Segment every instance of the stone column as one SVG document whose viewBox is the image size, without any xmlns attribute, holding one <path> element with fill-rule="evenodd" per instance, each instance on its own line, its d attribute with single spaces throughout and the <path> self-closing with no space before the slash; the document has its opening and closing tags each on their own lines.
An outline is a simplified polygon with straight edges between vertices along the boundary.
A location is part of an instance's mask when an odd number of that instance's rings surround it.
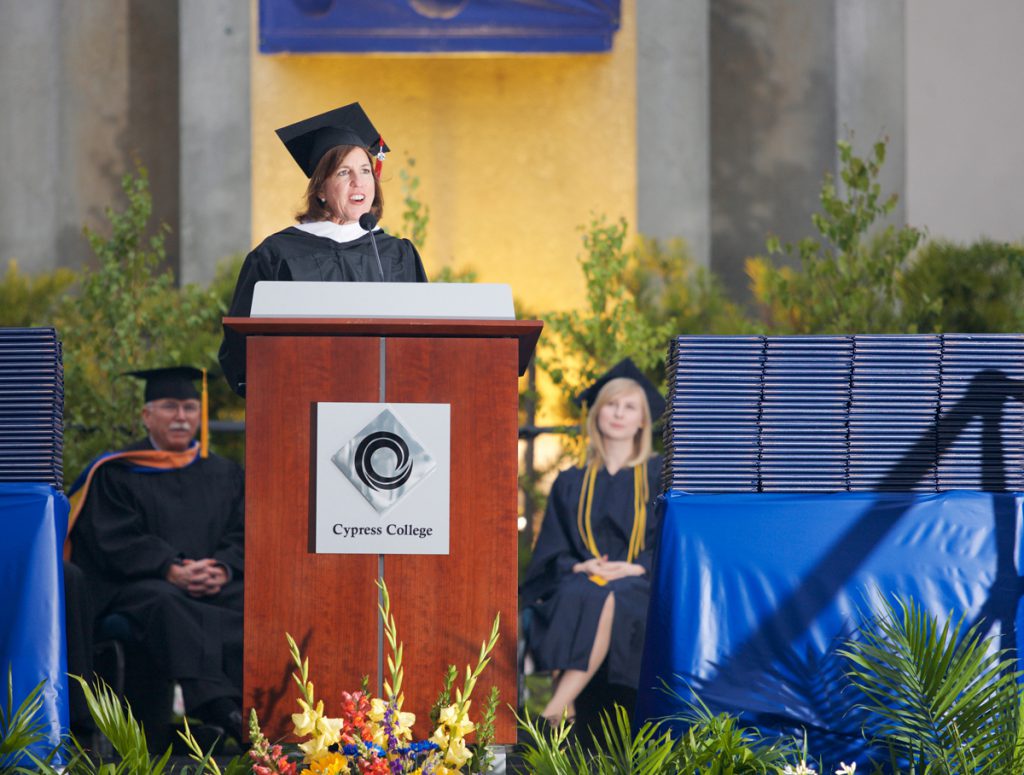
<svg viewBox="0 0 1024 775">
<path fill-rule="evenodd" d="M 645 235 L 662 239 L 685 238 L 696 264 L 708 266 L 710 252 L 710 131 L 709 108 L 710 82 L 708 0 L 637 0 L 637 118 L 638 230 Z"/>
<path fill-rule="evenodd" d="M 844 0 L 837 4 L 837 38 L 836 42 L 837 82 L 836 106 L 838 139 L 851 139 L 858 155 L 865 156 L 875 142 L 884 137 L 888 137 L 887 158 L 880 177 L 883 194 L 898 193 L 900 200 L 888 221 L 898 225 L 906 222 L 906 162 L 907 158 L 905 8 L 904 0 Z"/>
<path fill-rule="evenodd" d="M 712 266 L 739 299 L 749 296 L 744 264 L 747 257 L 763 252 L 766 235 L 771 231 L 787 241 L 808 235 L 823 174 L 835 170 L 836 108 L 835 4 L 818 0 L 715 0 L 711 10 L 711 148 Z"/>
<path fill-rule="evenodd" d="M 226 256 L 250 250 L 251 230 L 250 9 L 250 0 L 180 0 L 181 102 L 180 125 L 181 157 L 181 279 L 188 282 L 205 282 L 213 277 L 217 263 Z"/>
</svg>

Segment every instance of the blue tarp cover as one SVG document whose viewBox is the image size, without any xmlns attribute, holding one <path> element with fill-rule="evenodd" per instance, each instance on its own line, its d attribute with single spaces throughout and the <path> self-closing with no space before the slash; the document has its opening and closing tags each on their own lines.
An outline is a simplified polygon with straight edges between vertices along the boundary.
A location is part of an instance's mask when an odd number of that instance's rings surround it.
<svg viewBox="0 0 1024 775">
<path fill-rule="evenodd" d="M 638 721 L 684 713 L 692 689 L 711 710 L 741 714 L 745 722 L 769 731 L 808 732 L 809 754 L 830 761 L 849 760 L 867 753 L 861 734 L 862 715 L 850 709 L 857 697 L 844 685 L 842 660 L 833 650 L 878 608 L 878 593 L 914 598 L 939 619 L 965 614 L 970 624 L 982 617 L 1002 639 L 1002 646 L 1013 646 L 1019 587 L 1021 494 L 956 491 L 938 494 L 871 493 L 694 495 L 672 491 L 661 502 L 666 515 L 657 555 L 637 713 Z M 659 688 L 664 680 L 671 692 Z"/>
<path fill-rule="evenodd" d="M 48 740 L 32 748 L 36 754 L 45 755 L 60 742 L 62 731 L 68 729 L 68 716 L 62 550 L 67 528 L 68 503 L 62 492 L 44 484 L 28 483 L 0 483 L 0 588 L 3 602 L 0 606 L 0 670 L 2 674 L 2 700 L 5 704 L 8 668 L 12 668 L 15 709 L 39 682 L 45 682 L 41 720 Z"/>
<path fill-rule="evenodd" d="M 611 50 L 612 39 L 619 26 L 621 0 L 259 0 L 259 46 L 261 53 L 298 52 L 599 52 Z"/>
</svg>

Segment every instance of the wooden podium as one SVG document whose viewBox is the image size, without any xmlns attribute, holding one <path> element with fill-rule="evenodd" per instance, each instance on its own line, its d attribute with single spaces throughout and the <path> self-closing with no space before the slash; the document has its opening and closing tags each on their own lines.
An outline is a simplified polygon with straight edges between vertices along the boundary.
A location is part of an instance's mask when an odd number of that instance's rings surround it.
<svg viewBox="0 0 1024 775">
<path fill-rule="evenodd" d="M 518 376 L 525 371 L 543 324 L 539 321 L 404 319 L 225 318 L 224 324 L 247 337 L 245 614 L 244 708 L 254 707 L 270 739 L 291 734 L 290 714 L 299 710 L 285 633 L 290 632 L 310 660 L 311 679 L 328 715 L 339 716 L 340 692 L 358 690 L 365 675 L 374 694 L 387 675 L 375 580 L 381 571 L 390 591 L 400 639 L 404 642 L 404 709 L 416 714 L 415 734 L 422 739 L 433 733 L 428 717 L 449 663 L 459 668 L 458 687 L 468 664 L 474 663 L 496 613 L 501 613 L 501 637 L 492 661 L 475 690 L 472 716 L 474 721 L 492 684 L 502 692 L 494 742 L 515 743 L 515 722 L 506 705 L 516 703 Z M 315 405 L 319 402 L 447 403 L 451 408 L 450 554 L 446 555 L 319 555 L 313 550 Z"/>
</svg>

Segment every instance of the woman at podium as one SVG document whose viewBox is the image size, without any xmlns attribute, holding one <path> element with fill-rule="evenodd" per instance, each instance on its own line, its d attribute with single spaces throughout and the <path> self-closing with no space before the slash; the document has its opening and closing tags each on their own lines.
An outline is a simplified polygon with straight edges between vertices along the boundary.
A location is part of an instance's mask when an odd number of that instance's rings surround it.
<svg viewBox="0 0 1024 775">
<path fill-rule="evenodd" d="M 542 527 L 520 591 L 520 603 L 533 609 L 526 635 L 528 648 L 538 669 L 556 673 L 552 698 L 541 714 L 553 723 L 564 715 L 575 716 L 574 702 L 604 664 L 608 685 L 635 691 L 639 679 L 657 518 L 653 500 L 657 494 L 661 460 L 652 457 L 652 419 L 664 412 L 664 399 L 628 358 L 611 369 L 576 399 L 591 407 L 586 422 L 588 441 L 586 466 L 561 472 L 552 486 Z"/>
<path fill-rule="evenodd" d="M 347 282 L 426 282 L 425 272 L 418 252 L 410 240 L 394 238 L 376 226 L 383 213 L 383 195 L 380 178 L 381 162 L 389 148 L 357 102 L 276 130 L 279 137 L 309 180 L 302 209 L 296 216 L 297 224 L 269 236 L 245 258 L 227 316 L 244 317 L 250 314 L 254 285 L 260 280 Z M 245 389 L 245 337 L 225 328 L 219 359 L 226 377 L 234 390 L 243 396 Z"/>
</svg>

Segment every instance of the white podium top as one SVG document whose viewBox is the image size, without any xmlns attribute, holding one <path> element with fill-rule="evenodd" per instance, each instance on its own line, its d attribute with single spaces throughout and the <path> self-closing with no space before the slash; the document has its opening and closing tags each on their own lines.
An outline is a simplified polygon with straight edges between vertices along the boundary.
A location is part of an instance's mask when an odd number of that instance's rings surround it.
<svg viewBox="0 0 1024 775">
<path fill-rule="evenodd" d="M 515 313 L 510 286 L 503 284 L 466 283 L 413 283 L 260 281 L 255 284 L 250 317 L 384 318 L 514 320 Z"/>
</svg>

